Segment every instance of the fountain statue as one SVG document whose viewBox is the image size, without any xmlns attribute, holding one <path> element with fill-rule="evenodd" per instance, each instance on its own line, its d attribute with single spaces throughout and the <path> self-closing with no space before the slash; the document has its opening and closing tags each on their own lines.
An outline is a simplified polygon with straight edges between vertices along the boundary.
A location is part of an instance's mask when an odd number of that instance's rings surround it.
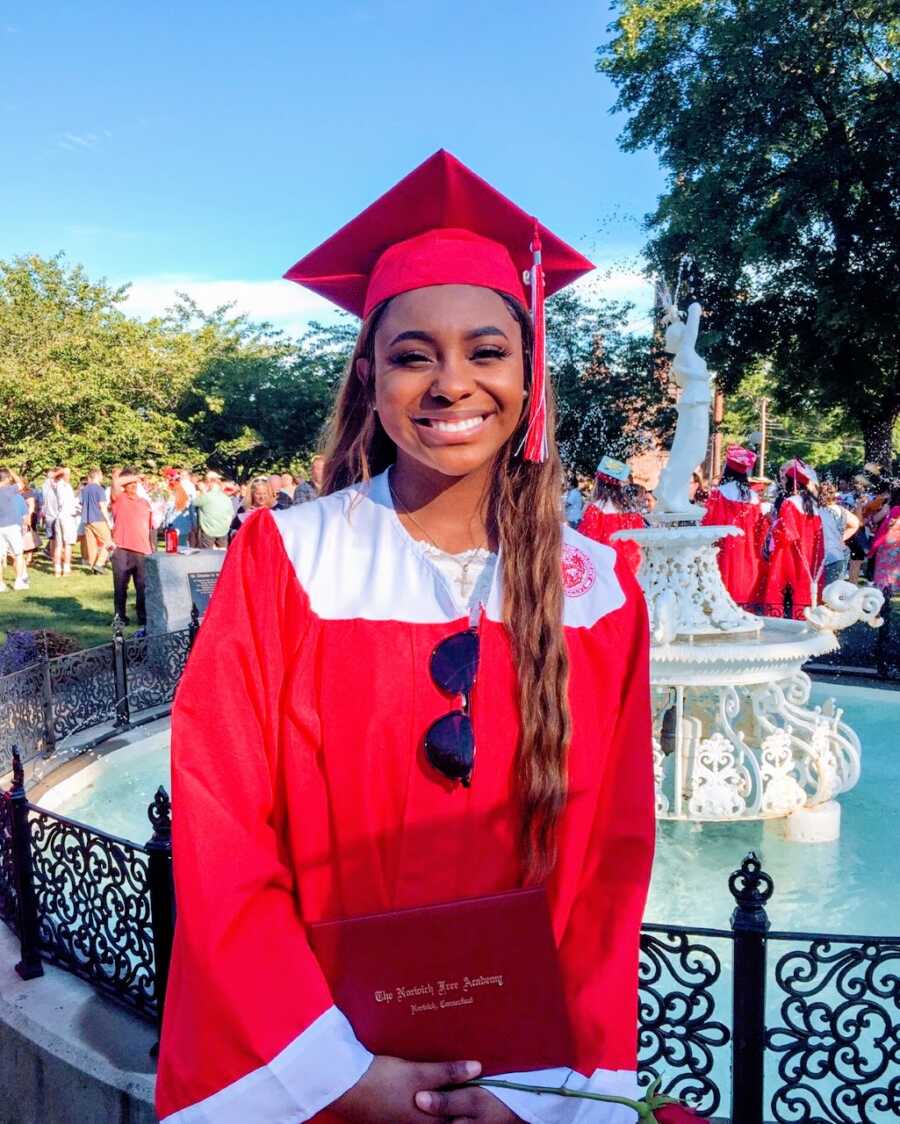
<svg viewBox="0 0 900 1124">
<path fill-rule="evenodd" d="M 704 508 L 691 505 L 688 489 L 692 474 L 705 459 L 708 445 L 711 393 L 710 384 L 711 380 L 706 363 L 695 351 L 702 308 L 696 301 L 689 305 L 685 322 L 665 286 L 660 293 L 665 323 L 665 350 L 674 356 L 670 371 L 681 392 L 677 405 L 678 421 L 670 455 L 654 493 L 656 501 L 655 514 L 702 518 Z"/>
<path fill-rule="evenodd" d="M 709 433 L 710 379 L 705 363 L 695 350 L 702 309 L 691 303 L 685 320 L 665 288 L 660 292 L 666 321 L 666 349 L 674 355 L 672 369 L 681 391 L 673 449 L 655 492 L 656 504 L 649 528 L 618 531 L 614 537 L 633 540 L 641 546 L 642 560 L 638 576 L 648 604 L 651 629 L 651 670 L 657 815 L 661 818 L 702 821 L 761 819 L 781 820 L 788 839 L 813 841 L 836 838 L 840 828 L 840 807 L 833 797 L 854 787 L 860 774 L 860 741 L 833 704 L 808 708 L 811 682 L 803 667 L 808 660 L 838 648 L 835 631 L 861 620 L 878 628 L 881 592 L 837 581 L 825 588 L 821 605 L 806 611 L 806 620 L 763 618 L 747 612 L 735 603 L 721 580 L 717 559 L 719 540 L 744 533 L 736 527 L 699 526 L 705 508 L 689 502 L 690 477 L 705 458 Z"/>
</svg>

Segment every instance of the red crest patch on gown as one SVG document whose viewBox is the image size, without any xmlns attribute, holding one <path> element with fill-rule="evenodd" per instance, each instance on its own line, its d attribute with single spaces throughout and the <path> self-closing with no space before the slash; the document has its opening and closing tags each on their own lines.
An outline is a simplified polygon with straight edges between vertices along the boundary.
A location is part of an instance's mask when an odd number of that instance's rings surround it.
<svg viewBox="0 0 900 1124">
<path fill-rule="evenodd" d="M 589 591 L 596 581 L 596 570 L 588 555 L 577 547 L 565 544 L 562 550 L 562 566 L 564 589 L 566 597 L 580 597 Z"/>
</svg>

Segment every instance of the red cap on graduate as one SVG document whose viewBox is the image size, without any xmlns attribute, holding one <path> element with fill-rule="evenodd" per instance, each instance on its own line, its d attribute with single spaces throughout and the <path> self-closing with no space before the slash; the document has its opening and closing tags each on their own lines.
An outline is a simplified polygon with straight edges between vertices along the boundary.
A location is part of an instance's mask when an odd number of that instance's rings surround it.
<svg viewBox="0 0 900 1124">
<path fill-rule="evenodd" d="M 524 456 L 538 462 L 546 457 L 546 414 L 544 348 L 544 299 L 594 268 L 591 263 L 444 150 L 438 151 L 321 245 L 290 268 L 284 276 L 325 297 L 350 312 L 365 318 L 382 302 L 409 290 L 444 284 L 469 284 L 500 290 L 531 309 L 535 331 L 532 382 Z"/>
<path fill-rule="evenodd" d="M 736 444 L 731 444 L 726 448 L 725 461 L 726 465 L 737 471 L 744 473 L 749 473 L 755 465 L 757 459 L 757 455 L 754 451 Z"/>
<path fill-rule="evenodd" d="M 782 479 L 795 479 L 801 487 L 806 487 L 811 483 L 817 485 L 818 481 L 817 475 L 814 469 L 800 458 L 793 458 L 784 465 L 781 470 Z"/>
</svg>

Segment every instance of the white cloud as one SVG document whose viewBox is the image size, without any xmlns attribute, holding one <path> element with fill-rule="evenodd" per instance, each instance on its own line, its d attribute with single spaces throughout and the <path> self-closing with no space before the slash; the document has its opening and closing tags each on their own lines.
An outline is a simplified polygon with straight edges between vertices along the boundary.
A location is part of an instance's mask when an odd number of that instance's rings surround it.
<svg viewBox="0 0 900 1124">
<path fill-rule="evenodd" d="M 331 303 L 291 282 L 278 279 L 268 280 L 201 280 L 184 277 L 141 278 L 132 283 L 124 309 L 128 313 L 145 319 L 161 315 L 176 302 L 178 292 L 185 292 L 206 312 L 233 302 L 237 313 L 246 313 L 253 321 L 269 321 L 276 327 L 292 335 L 302 334 L 310 320 L 327 320 L 336 318 L 336 308 Z"/>
<path fill-rule="evenodd" d="M 73 133 L 69 132 L 64 134 L 58 141 L 60 147 L 69 151 L 79 151 L 93 148 L 98 144 L 100 137 L 93 133 Z M 107 136 L 112 135 L 107 132 Z"/>
<path fill-rule="evenodd" d="M 253 321 L 268 321 L 290 335 L 301 335 L 311 320 L 331 321 L 337 317 L 338 311 L 333 304 L 293 283 L 283 280 L 219 280 L 197 279 L 181 276 L 163 276 L 140 279 L 133 282 L 124 309 L 128 313 L 145 319 L 161 315 L 176 302 L 178 292 L 185 292 L 206 312 L 233 302 L 238 313 L 246 313 Z M 576 283 L 576 287 L 586 299 L 596 296 L 619 301 L 631 301 L 636 305 L 628 330 L 643 331 L 650 327 L 649 313 L 653 303 L 652 284 L 638 272 L 624 271 L 590 275 Z"/>
</svg>

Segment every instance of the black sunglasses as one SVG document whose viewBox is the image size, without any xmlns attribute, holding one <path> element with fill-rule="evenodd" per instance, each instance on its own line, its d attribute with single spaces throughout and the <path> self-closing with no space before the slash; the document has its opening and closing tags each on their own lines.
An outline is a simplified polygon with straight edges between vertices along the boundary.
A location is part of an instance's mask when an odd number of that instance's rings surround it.
<svg viewBox="0 0 900 1124">
<path fill-rule="evenodd" d="M 464 787 L 470 786 L 476 751 L 473 726 L 469 711 L 469 697 L 476 679 L 479 657 L 479 639 L 476 629 L 468 629 L 447 637 L 436 646 L 430 657 L 430 672 L 435 685 L 450 696 L 462 696 L 462 706 L 437 719 L 426 731 L 424 744 L 426 756 L 431 766 L 450 779 L 460 781 Z"/>
</svg>

